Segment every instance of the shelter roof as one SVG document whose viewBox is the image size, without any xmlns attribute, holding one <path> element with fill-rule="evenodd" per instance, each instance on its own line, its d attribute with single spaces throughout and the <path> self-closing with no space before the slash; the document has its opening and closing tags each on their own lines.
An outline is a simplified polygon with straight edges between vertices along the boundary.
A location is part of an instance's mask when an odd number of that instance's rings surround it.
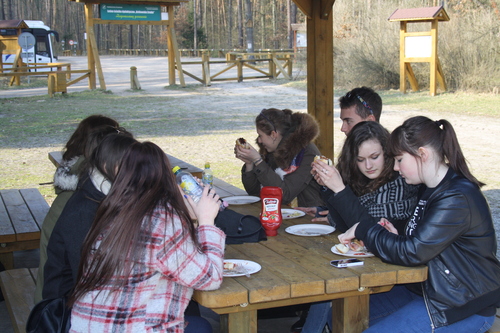
<svg viewBox="0 0 500 333">
<path fill-rule="evenodd" d="M 0 23 L 0 28 L 3 29 L 23 29 L 28 28 L 27 24 L 22 20 L 1 20 Z"/>
<path fill-rule="evenodd" d="M 433 20 L 444 21 L 449 21 L 449 17 L 445 10 L 444 10 L 443 6 L 439 6 L 435 7 L 424 7 L 418 8 L 400 9 L 396 9 L 393 13 L 389 18 L 389 21 L 429 21 Z"/>
<path fill-rule="evenodd" d="M 103 3 L 108 4 L 127 4 L 148 5 L 171 5 L 169 6 L 176 5 L 180 5 L 180 2 L 187 2 L 190 0 L 69 0 L 69 1 L 85 3 L 99 4 Z"/>
</svg>

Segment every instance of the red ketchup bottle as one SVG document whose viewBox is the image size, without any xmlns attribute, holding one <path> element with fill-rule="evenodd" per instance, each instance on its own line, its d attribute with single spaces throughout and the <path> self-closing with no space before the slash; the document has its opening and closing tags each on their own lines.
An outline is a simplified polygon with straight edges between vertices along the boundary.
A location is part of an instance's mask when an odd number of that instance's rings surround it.
<svg viewBox="0 0 500 333">
<path fill-rule="evenodd" d="M 260 196 L 262 204 L 262 207 L 260 216 L 260 220 L 263 227 L 267 236 L 277 236 L 277 230 L 282 223 L 282 215 L 281 211 L 282 197 L 282 189 L 279 187 L 270 186 L 266 186 L 261 189 Z"/>
</svg>

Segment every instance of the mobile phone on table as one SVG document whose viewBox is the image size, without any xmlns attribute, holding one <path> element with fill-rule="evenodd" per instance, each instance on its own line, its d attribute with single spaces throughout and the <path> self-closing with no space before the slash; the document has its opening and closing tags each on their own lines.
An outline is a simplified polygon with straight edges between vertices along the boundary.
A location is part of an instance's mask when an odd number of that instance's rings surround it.
<svg viewBox="0 0 500 333">
<path fill-rule="evenodd" d="M 342 268 L 356 266 L 362 265 L 365 263 L 361 260 L 356 258 L 348 258 L 350 259 L 333 260 L 329 263 L 333 266 L 338 268 Z"/>
</svg>

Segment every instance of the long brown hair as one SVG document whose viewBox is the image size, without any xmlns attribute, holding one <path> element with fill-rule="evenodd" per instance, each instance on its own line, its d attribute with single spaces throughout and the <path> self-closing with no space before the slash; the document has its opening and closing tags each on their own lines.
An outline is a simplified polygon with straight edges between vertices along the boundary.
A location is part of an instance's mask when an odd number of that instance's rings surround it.
<svg viewBox="0 0 500 333">
<path fill-rule="evenodd" d="M 132 134 L 123 128 L 106 125 L 95 128 L 89 134 L 83 152 L 84 160 L 80 167 L 80 176 L 86 176 L 92 168 L 96 168 L 112 182 L 110 176 L 116 173 L 114 169 L 121 160 L 126 147 L 137 140 L 119 139 L 122 137 L 133 138 Z M 103 170 L 105 166 L 110 170 Z M 107 137 L 113 137 L 110 139 Z"/>
<path fill-rule="evenodd" d="M 342 178 L 352 189 L 356 196 L 360 196 L 373 191 L 397 177 L 397 173 L 393 172 L 394 163 L 394 159 L 389 157 L 387 150 L 387 145 L 390 135 L 388 131 L 380 124 L 372 121 L 365 121 L 355 125 L 348 135 L 338 158 L 337 168 Z M 359 148 L 366 140 L 374 140 L 379 142 L 383 150 L 384 163 L 384 167 L 378 178 L 372 180 L 366 177 L 359 169 L 357 162 L 359 152 Z"/>
<path fill-rule="evenodd" d="M 390 138 L 389 149 L 391 156 L 399 156 L 403 151 L 417 158 L 421 158 L 417 151 L 421 147 L 431 147 L 438 155 L 442 163 L 446 163 L 457 173 L 480 187 L 485 184 L 476 179 L 471 173 L 466 160 L 459 145 L 456 134 L 452 125 L 448 121 L 443 119 L 435 121 L 423 116 L 417 116 L 408 119 L 393 131 Z"/>
<path fill-rule="evenodd" d="M 165 210 L 167 216 L 174 214 L 178 215 L 182 222 L 184 232 L 188 232 L 196 246 L 200 247 L 195 234 L 195 228 L 176 182 L 166 155 L 158 146 L 150 142 L 136 142 L 130 146 L 123 159 L 109 193 L 99 206 L 94 222 L 83 244 L 77 284 L 70 300 L 71 304 L 86 293 L 105 285 L 111 284 L 115 290 L 125 286 L 133 268 L 133 263 L 140 258 L 145 250 L 142 241 L 150 236 L 152 226 L 151 215 L 154 209 L 159 206 Z M 93 249 L 98 239 L 102 241 L 97 250 Z"/>
<path fill-rule="evenodd" d="M 75 157 L 83 155 L 89 134 L 97 127 L 106 125 L 114 127 L 118 127 L 119 125 L 117 121 L 111 118 L 101 115 L 91 115 L 81 121 L 76 129 L 68 141 L 65 146 L 63 155 L 63 159 L 67 161 Z"/>
</svg>

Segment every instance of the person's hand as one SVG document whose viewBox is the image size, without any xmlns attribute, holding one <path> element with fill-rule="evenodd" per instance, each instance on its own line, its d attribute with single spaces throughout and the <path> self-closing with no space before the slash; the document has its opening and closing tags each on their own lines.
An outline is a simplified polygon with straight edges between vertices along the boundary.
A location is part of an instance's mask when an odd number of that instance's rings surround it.
<svg viewBox="0 0 500 333">
<path fill-rule="evenodd" d="M 261 156 L 257 150 L 252 146 L 249 143 L 249 148 L 245 148 L 236 144 L 235 143 L 234 151 L 235 157 L 241 160 L 245 163 L 253 163 L 258 160 Z"/>
<path fill-rule="evenodd" d="M 302 211 L 311 216 L 314 217 L 311 221 L 312 222 L 328 222 L 328 220 L 327 216 L 329 212 L 328 210 L 324 210 L 319 212 L 317 211 L 317 207 L 297 207 L 293 209 Z M 317 214 L 322 215 L 321 217 L 316 217 Z"/>
<path fill-rule="evenodd" d="M 303 212 L 307 214 L 307 215 L 314 216 L 312 217 L 316 216 L 317 208 L 318 207 L 297 207 L 293 209 L 295 209 Z"/>
<path fill-rule="evenodd" d="M 333 192 L 337 193 L 343 190 L 345 187 L 343 180 L 338 171 L 334 166 L 330 166 L 323 162 L 319 160 L 312 163 L 312 168 L 311 172 L 316 180 L 320 185 L 325 186 L 332 190 Z"/>
<path fill-rule="evenodd" d="M 191 197 L 186 195 L 189 205 L 192 209 L 198 221 L 198 225 L 214 225 L 214 221 L 219 211 L 220 204 L 219 197 L 214 190 L 209 188 L 209 186 L 205 186 L 201 198 L 196 204 Z"/>
<path fill-rule="evenodd" d="M 384 218 L 380 218 L 382 219 L 377 223 L 382 226 L 387 230 L 392 233 L 396 234 L 397 236 L 398 232 L 397 230 L 391 222 Z"/>
<path fill-rule="evenodd" d="M 355 232 L 359 222 L 355 224 L 344 233 L 340 234 L 338 237 L 338 238 L 341 244 L 342 243 L 348 245 L 355 237 Z"/>
</svg>

